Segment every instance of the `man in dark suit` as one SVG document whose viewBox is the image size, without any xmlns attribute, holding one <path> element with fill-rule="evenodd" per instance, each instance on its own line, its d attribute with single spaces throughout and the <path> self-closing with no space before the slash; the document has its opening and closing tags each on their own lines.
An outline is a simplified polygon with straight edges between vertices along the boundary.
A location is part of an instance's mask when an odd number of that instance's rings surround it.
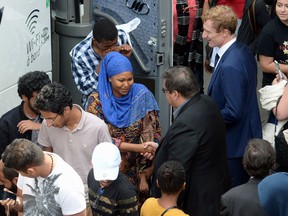
<svg viewBox="0 0 288 216">
<path fill-rule="evenodd" d="M 178 201 L 178 206 L 187 214 L 197 216 L 210 216 L 219 215 L 220 209 L 220 196 L 230 188 L 230 181 L 226 155 L 225 134 L 225 124 L 217 105 L 208 97 L 199 93 L 199 87 L 195 78 L 192 72 L 188 67 L 182 66 L 175 66 L 165 71 L 162 76 L 163 80 L 163 91 L 169 104 L 174 108 L 174 121 L 168 130 L 157 150 L 154 163 L 154 167 L 155 175 L 161 164 L 172 159 L 181 162 L 185 169 L 186 175 L 186 188 L 184 192 L 180 194 Z M 160 198 L 160 192 L 154 181 L 154 195 Z"/>
<path fill-rule="evenodd" d="M 265 177 L 271 174 L 271 172 L 275 165 L 275 153 L 274 149 L 270 143 L 264 140 L 260 139 L 252 139 L 248 144 L 245 150 L 243 161 L 244 167 L 247 172 L 251 177 L 249 181 L 242 185 L 233 188 L 224 194 L 221 198 L 221 216 L 266 216 L 266 214 L 260 203 L 257 186 L 260 181 Z"/>
<path fill-rule="evenodd" d="M 237 16 L 229 6 L 219 5 L 208 10 L 202 17 L 204 31 L 202 37 L 207 40 L 210 47 L 219 47 L 218 55 L 219 61 L 215 64 L 213 74 L 208 89 L 208 94 L 216 103 L 220 109 L 226 124 L 226 138 L 228 162 L 230 174 L 232 181 L 232 187 L 248 182 L 249 176 L 244 169 L 242 164 L 242 160 L 245 148 L 251 138 L 262 138 L 262 134 L 261 123 L 256 93 L 257 75 L 257 66 L 255 58 L 250 49 L 245 45 L 236 41 L 235 31 L 237 24 Z"/>
</svg>

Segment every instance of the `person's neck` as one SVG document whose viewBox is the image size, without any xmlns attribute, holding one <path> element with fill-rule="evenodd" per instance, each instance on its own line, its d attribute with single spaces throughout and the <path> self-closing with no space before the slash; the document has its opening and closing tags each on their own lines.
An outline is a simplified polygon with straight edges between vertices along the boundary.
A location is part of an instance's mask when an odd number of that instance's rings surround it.
<svg viewBox="0 0 288 216">
<path fill-rule="evenodd" d="M 158 203 L 162 208 L 166 209 L 172 206 L 177 206 L 177 201 L 179 194 L 168 195 L 164 193 L 162 193 L 162 196 L 158 199 Z"/>
<path fill-rule="evenodd" d="M 232 35 L 227 36 L 221 46 L 218 47 L 221 48 L 231 41 L 232 40 L 236 38 L 236 35 L 234 34 L 230 34 Z"/>
<path fill-rule="evenodd" d="M 43 178 L 47 178 L 52 172 L 55 166 L 55 160 L 54 155 L 53 157 L 51 153 L 44 153 L 44 162 L 41 174 L 39 175 Z"/>
<path fill-rule="evenodd" d="M 78 107 L 74 106 L 73 105 L 69 115 L 69 118 L 65 126 L 70 130 L 72 131 L 73 130 L 77 127 L 81 119 L 82 113 L 82 112 Z"/>
<path fill-rule="evenodd" d="M 27 102 L 24 102 L 23 105 L 23 111 L 26 117 L 28 117 L 30 119 L 36 119 L 38 116 L 38 114 L 31 110 L 28 105 Z"/>
</svg>

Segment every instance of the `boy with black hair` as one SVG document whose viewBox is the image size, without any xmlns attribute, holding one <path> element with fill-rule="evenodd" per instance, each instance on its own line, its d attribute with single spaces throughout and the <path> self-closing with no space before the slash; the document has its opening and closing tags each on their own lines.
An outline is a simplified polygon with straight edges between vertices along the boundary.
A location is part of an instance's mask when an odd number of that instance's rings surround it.
<svg viewBox="0 0 288 216">
<path fill-rule="evenodd" d="M 184 168 L 180 162 L 176 161 L 168 161 L 163 163 L 158 170 L 157 175 L 157 186 L 160 188 L 162 196 L 158 199 L 154 198 L 150 198 L 146 200 L 141 209 L 140 216 L 157 216 L 161 215 L 170 216 L 187 216 L 184 212 L 177 207 L 177 200 L 179 195 L 181 191 L 185 189 L 186 182 L 186 176 Z"/>
</svg>

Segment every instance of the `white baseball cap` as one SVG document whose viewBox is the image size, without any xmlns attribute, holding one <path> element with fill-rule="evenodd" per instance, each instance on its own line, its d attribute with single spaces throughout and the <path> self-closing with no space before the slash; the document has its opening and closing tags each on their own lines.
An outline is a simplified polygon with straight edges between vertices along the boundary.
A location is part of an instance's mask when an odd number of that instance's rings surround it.
<svg viewBox="0 0 288 216">
<path fill-rule="evenodd" d="M 118 177 L 121 160 L 121 157 L 119 149 L 113 144 L 108 142 L 104 142 L 99 144 L 95 147 L 95 148 L 92 155 L 92 162 L 95 180 L 99 181 L 104 180 L 114 180 Z"/>
</svg>

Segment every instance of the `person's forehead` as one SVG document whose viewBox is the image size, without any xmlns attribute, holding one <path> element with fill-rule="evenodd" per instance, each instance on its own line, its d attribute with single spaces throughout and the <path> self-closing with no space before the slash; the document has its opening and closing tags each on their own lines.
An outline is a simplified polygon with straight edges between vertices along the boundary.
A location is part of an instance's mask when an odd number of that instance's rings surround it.
<svg viewBox="0 0 288 216">
<path fill-rule="evenodd" d="M 206 31 L 215 32 L 216 32 L 216 27 L 214 23 L 212 23 L 214 22 L 210 20 L 206 20 L 203 25 L 203 27 Z"/>
<path fill-rule="evenodd" d="M 97 42 L 104 46 L 108 46 L 115 45 L 117 42 L 117 38 L 113 39 L 115 40 L 102 40 L 101 42 Z"/>
</svg>

